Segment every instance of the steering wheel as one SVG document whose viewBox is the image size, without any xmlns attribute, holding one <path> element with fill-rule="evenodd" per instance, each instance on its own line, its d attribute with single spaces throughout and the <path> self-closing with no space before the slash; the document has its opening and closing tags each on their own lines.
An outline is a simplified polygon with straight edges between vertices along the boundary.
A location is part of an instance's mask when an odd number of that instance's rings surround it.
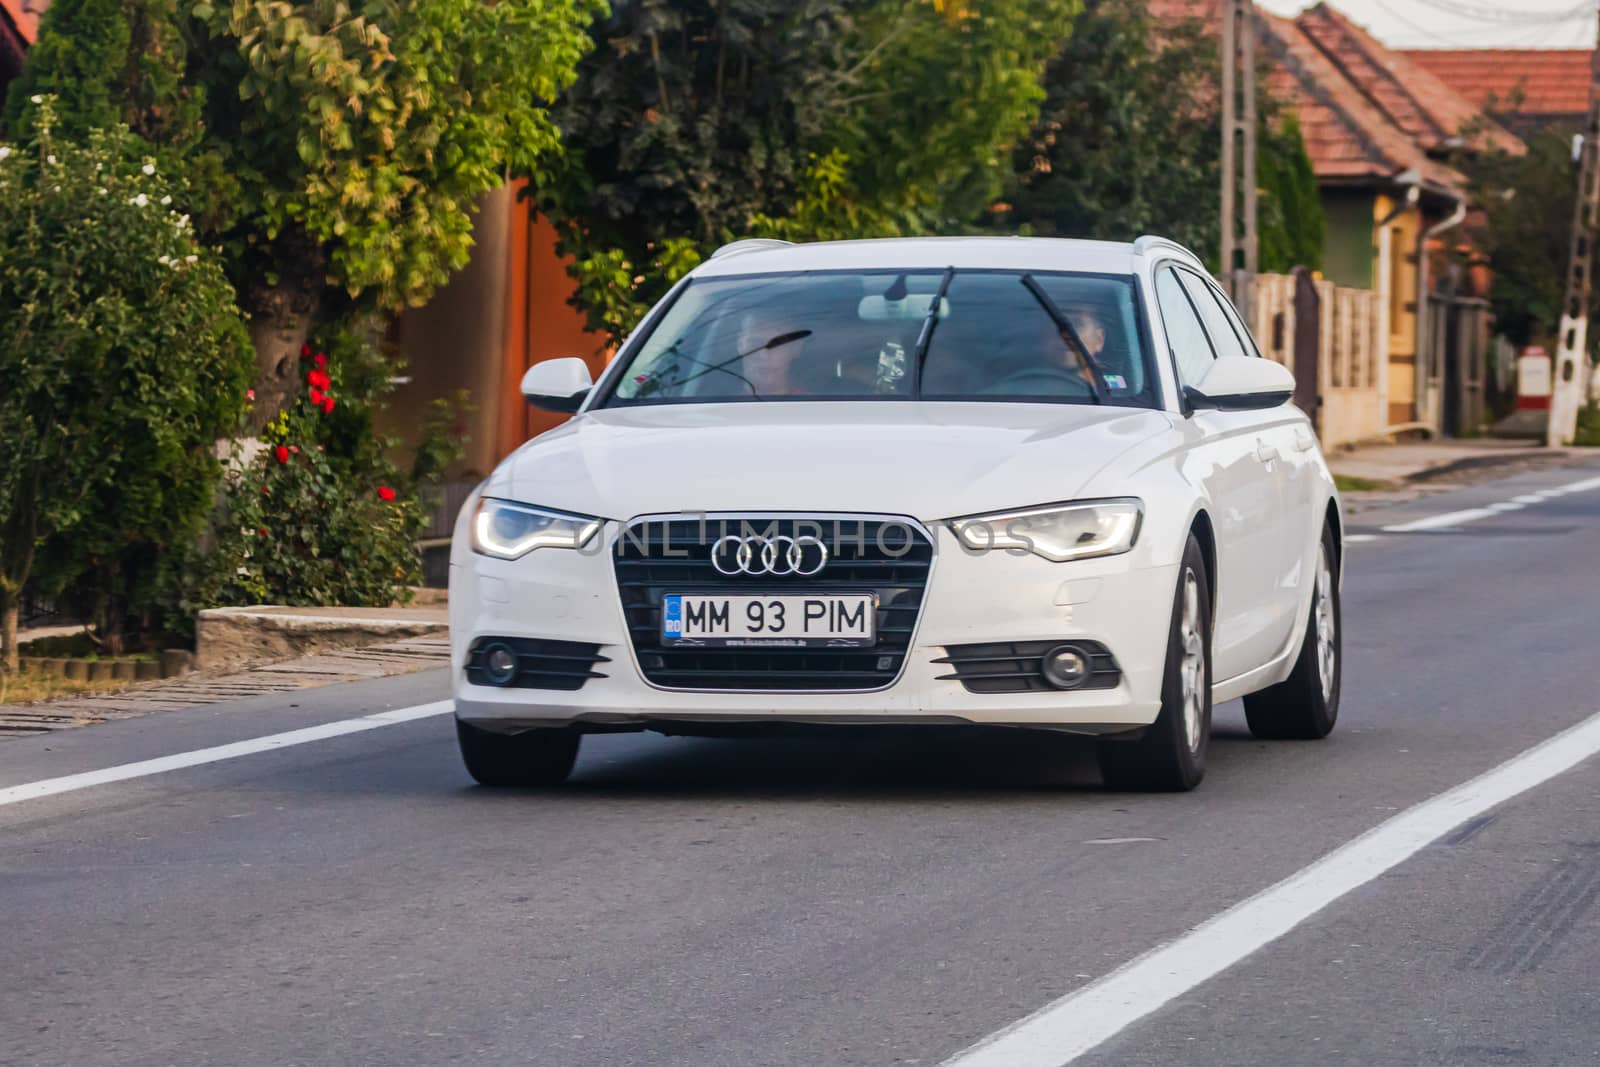
<svg viewBox="0 0 1600 1067">
<path fill-rule="evenodd" d="M 1049 366 L 1037 366 L 1019 369 L 979 389 L 979 394 L 1056 396 L 1061 395 L 1092 395 L 1094 387 L 1077 372 Z"/>
</svg>

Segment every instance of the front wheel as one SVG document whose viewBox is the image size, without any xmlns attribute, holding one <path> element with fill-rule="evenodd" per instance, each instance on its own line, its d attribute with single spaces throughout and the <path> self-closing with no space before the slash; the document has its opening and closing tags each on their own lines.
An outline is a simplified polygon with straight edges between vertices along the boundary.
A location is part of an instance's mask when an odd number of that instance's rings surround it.
<svg viewBox="0 0 1600 1067">
<path fill-rule="evenodd" d="M 1265 739 L 1320 739 L 1332 732 L 1338 716 L 1341 675 L 1341 613 L 1338 578 L 1332 561 L 1337 558 L 1333 530 L 1325 527 L 1318 551 L 1312 599 L 1300 653 L 1287 680 L 1244 698 L 1247 721 L 1253 736 Z"/>
<path fill-rule="evenodd" d="M 456 725 L 459 746 L 467 772 L 481 785 L 506 787 L 537 787 L 558 785 L 567 778 L 575 762 L 581 739 L 579 732 L 568 728 L 538 728 L 515 734 L 499 734 L 477 728 L 457 720 Z"/>
<path fill-rule="evenodd" d="M 1159 716 L 1138 741 L 1104 741 L 1098 746 L 1099 762 L 1107 787 L 1119 790 L 1160 791 L 1186 791 L 1194 788 L 1204 776 L 1211 721 L 1211 599 L 1202 550 L 1192 533 L 1185 547 L 1171 618 Z"/>
</svg>

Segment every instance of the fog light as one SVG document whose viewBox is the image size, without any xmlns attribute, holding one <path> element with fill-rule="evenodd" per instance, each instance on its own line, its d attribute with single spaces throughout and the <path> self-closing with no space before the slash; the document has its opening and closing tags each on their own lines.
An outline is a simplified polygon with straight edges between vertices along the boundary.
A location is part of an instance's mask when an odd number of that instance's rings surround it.
<svg viewBox="0 0 1600 1067">
<path fill-rule="evenodd" d="M 518 660 L 514 651 L 508 646 L 502 643 L 488 645 L 483 651 L 482 658 L 484 676 L 492 685 L 503 686 L 509 685 L 514 679 L 517 672 Z"/>
<path fill-rule="evenodd" d="M 1042 659 L 1041 672 L 1046 680 L 1054 687 L 1062 689 L 1073 689 L 1082 686 L 1090 677 L 1090 665 L 1088 656 L 1077 646 L 1064 645 L 1053 648 L 1046 652 Z"/>
</svg>

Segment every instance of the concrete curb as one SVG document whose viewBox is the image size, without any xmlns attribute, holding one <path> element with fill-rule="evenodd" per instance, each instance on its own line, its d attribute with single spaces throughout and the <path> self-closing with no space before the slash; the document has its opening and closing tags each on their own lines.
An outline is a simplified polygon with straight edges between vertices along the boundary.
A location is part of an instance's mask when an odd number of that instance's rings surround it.
<svg viewBox="0 0 1600 1067">
<path fill-rule="evenodd" d="M 348 609 L 294 608 L 272 605 L 245 606 L 201 610 L 196 625 L 196 667 L 205 672 L 231 672 L 258 665 L 317 653 L 448 632 L 447 614 L 443 608 Z"/>
<path fill-rule="evenodd" d="M 1406 482 L 1424 482 L 1464 471 L 1489 468 L 1518 463 L 1555 463 L 1571 457 L 1569 451 L 1561 449 L 1536 449 L 1519 451 L 1498 452 L 1476 457 L 1467 457 L 1422 469 L 1403 476 Z"/>
</svg>

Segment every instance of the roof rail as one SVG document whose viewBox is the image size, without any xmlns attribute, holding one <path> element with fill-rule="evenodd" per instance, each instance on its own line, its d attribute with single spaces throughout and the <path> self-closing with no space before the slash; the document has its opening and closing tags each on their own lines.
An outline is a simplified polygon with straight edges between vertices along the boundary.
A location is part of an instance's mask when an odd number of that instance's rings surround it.
<svg viewBox="0 0 1600 1067">
<path fill-rule="evenodd" d="M 1133 244 L 1134 253 L 1138 255 L 1147 255 L 1158 249 L 1165 252 L 1174 253 L 1196 264 L 1201 264 L 1199 257 L 1192 251 L 1175 241 L 1161 236 L 1148 234 L 1138 237 Z"/>
<path fill-rule="evenodd" d="M 750 252 L 791 246 L 793 242 L 772 238 L 750 238 L 733 241 L 718 248 L 711 255 L 711 259 Z"/>
</svg>

